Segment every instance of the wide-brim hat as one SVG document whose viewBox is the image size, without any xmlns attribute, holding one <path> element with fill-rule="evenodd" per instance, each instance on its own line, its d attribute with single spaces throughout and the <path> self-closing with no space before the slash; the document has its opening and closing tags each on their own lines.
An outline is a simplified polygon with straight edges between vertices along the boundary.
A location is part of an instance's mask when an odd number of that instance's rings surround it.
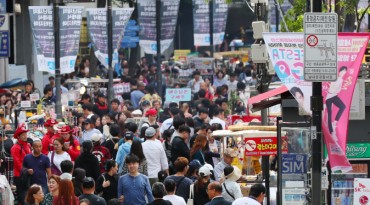
<svg viewBox="0 0 370 205">
<path fill-rule="evenodd" d="M 61 129 L 57 132 L 60 134 L 68 134 L 73 132 L 73 130 L 69 127 L 71 126 L 65 125 L 67 126 L 63 126 L 62 129 Z"/>
<path fill-rule="evenodd" d="M 223 175 L 226 177 L 224 178 L 230 181 L 235 181 L 239 180 L 242 175 L 241 176 L 241 172 L 239 168 L 235 166 L 232 166 L 233 170 L 231 173 L 229 173 L 225 172 L 225 169 Z"/>
<path fill-rule="evenodd" d="M 54 119 L 49 119 L 44 123 L 44 127 L 48 127 L 56 125 L 58 122 Z"/>
<path fill-rule="evenodd" d="M 54 130 L 59 131 L 60 130 L 65 126 L 67 125 L 63 122 L 60 122 L 58 123 L 53 126 Z"/>
<path fill-rule="evenodd" d="M 23 126 L 21 126 L 17 128 L 14 134 L 14 138 L 16 138 L 16 140 L 19 136 L 20 135 L 23 133 L 30 131 L 28 130 Z"/>
</svg>

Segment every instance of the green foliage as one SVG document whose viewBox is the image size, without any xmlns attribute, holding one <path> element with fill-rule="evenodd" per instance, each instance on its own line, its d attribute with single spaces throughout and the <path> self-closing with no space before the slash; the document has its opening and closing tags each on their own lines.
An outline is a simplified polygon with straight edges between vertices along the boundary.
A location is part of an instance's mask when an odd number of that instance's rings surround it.
<svg viewBox="0 0 370 205">
<path fill-rule="evenodd" d="M 293 7 L 289 9 L 284 16 L 289 32 L 302 32 L 303 30 L 303 17 L 306 7 L 306 0 L 294 0 L 294 2 L 292 6 Z M 287 31 L 283 22 L 281 22 L 280 25 L 280 31 L 283 32 L 287 32 Z M 279 0 L 279 4 L 281 1 L 281 5 L 282 4 L 284 0 Z"/>
</svg>

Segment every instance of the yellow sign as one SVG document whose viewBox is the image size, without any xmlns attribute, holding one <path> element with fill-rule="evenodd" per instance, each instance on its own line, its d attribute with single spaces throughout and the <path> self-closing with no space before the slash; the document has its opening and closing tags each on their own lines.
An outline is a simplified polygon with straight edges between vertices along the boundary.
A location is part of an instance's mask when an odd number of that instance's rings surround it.
<svg viewBox="0 0 370 205">
<path fill-rule="evenodd" d="M 191 50 L 175 50 L 174 53 L 174 57 L 175 61 L 180 61 L 178 60 L 185 61 L 186 61 L 187 57 L 187 55 L 191 53 Z"/>
</svg>

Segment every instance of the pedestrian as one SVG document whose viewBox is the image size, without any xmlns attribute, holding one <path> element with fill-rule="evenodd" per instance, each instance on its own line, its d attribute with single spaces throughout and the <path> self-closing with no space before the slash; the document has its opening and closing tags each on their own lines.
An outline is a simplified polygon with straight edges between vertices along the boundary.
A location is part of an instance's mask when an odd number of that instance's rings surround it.
<svg viewBox="0 0 370 205">
<path fill-rule="evenodd" d="M 117 197 L 117 191 L 118 181 L 119 177 L 117 173 L 118 169 L 118 164 L 113 160 L 110 159 L 105 162 L 105 168 L 106 172 L 99 176 L 96 182 L 96 188 L 95 193 L 99 194 L 100 195 L 107 201 Z"/>
<path fill-rule="evenodd" d="M 259 183 L 258 183 L 251 186 L 249 194 L 249 197 L 243 197 L 235 200 L 232 204 L 233 205 L 246 205 L 244 204 L 253 205 L 259 205 L 263 204 L 263 201 L 265 197 L 266 191 L 266 190 L 265 186 Z"/>
<path fill-rule="evenodd" d="M 170 179 L 166 179 L 164 182 L 165 187 L 167 194 L 162 198 L 169 201 L 173 204 L 176 205 L 186 205 L 186 203 L 183 197 L 181 197 L 175 194 L 176 192 L 176 182 L 174 180 Z"/>
<path fill-rule="evenodd" d="M 189 164 L 188 173 L 187 171 L 186 177 L 190 179 L 191 180 L 193 181 L 191 182 L 195 182 L 199 176 L 199 170 L 201 166 L 202 166 L 198 160 L 192 160 Z"/>
<path fill-rule="evenodd" d="M 233 148 L 228 148 L 224 151 L 222 160 L 216 165 L 215 164 L 214 171 L 215 179 L 216 181 L 220 181 L 221 178 L 224 171 L 224 168 L 232 163 L 235 157 L 237 157 L 237 155 Z"/>
<path fill-rule="evenodd" d="M 82 134 L 82 136 L 79 141 L 81 145 L 84 141 L 89 140 L 91 141 L 92 135 L 96 133 L 97 134 L 102 134 L 99 130 L 95 128 L 95 125 L 92 120 L 88 118 L 89 119 L 85 119 L 84 123 L 83 123 L 85 127 L 85 129 Z"/>
<path fill-rule="evenodd" d="M 146 141 L 142 144 L 143 150 L 146 160 L 148 164 L 148 177 L 151 185 L 158 181 L 158 172 L 162 170 L 166 171 L 168 175 L 168 167 L 169 169 L 168 163 L 165 152 L 162 145 L 158 142 L 156 141 L 158 134 L 154 127 L 150 127 L 145 130 Z"/>
<path fill-rule="evenodd" d="M 73 171 L 73 176 L 72 181 L 74 188 L 74 192 L 77 197 L 78 197 L 83 194 L 82 187 L 82 182 L 86 177 L 86 171 L 84 169 L 80 168 L 75 168 Z"/>
<path fill-rule="evenodd" d="M 111 155 L 112 159 L 116 159 L 116 157 L 118 149 L 118 143 L 120 139 L 121 134 L 120 133 L 120 128 L 117 124 L 114 124 L 110 125 L 109 131 L 112 137 L 104 141 L 102 145 L 102 146 L 107 147 Z"/>
<path fill-rule="evenodd" d="M 80 156 L 78 156 L 75 162 L 75 168 L 81 168 L 85 170 L 86 172 L 86 177 L 91 177 L 95 180 L 96 179 L 100 176 L 100 171 L 99 162 L 97 158 L 92 153 L 93 148 L 93 144 L 92 141 L 88 140 L 89 141 L 84 141 L 82 145 L 82 152 Z"/>
<path fill-rule="evenodd" d="M 120 177 L 118 183 L 118 197 L 120 201 L 123 205 L 146 205 L 146 198 L 151 202 L 154 200 L 150 186 L 148 177 L 138 172 L 139 162 L 140 161 L 138 157 L 130 154 L 126 157 L 125 162 L 128 167 L 129 173 L 126 174 Z"/>
<path fill-rule="evenodd" d="M 225 200 L 232 202 L 237 199 L 243 197 L 240 186 L 237 182 L 240 178 L 241 176 L 241 172 L 238 167 L 234 166 L 226 166 L 224 170 L 224 181 L 222 184 L 222 196 L 223 196 Z"/>
<path fill-rule="evenodd" d="M 28 188 L 26 184 L 22 183 L 21 176 L 22 162 L 26 155 L 31 153 L 31 147 L 29 143 L 27 143 L 27 134 L 28 130 L 22 125 L 18 128 L 17 128 L 14 134 L 14 138 L 17 139 L 17 143 L 12 146 L 11 150 L 11 154 L 13 158 L 13 164 L 14 162 L 13 170 L 14 178 L 14 182 L 17 188 L 18 196 L 18 200 L 20 204 L 24 204 L 24 200 L 25 192 L 26 192 Z"/>
<path fill-rule="evenodd" d="M 153 200 L 150 204 L 149 202 L 148 205 L 171 205 L 173 204 L 169 201 L 162 198 L 166 195 L 166 191 L 164 186 L 163 183 L 159 182 L 157 182 L 153 184 L 152 193 L 153 193 L 154 201 Z"/>
<path fill-rule="evenodd" d="M 34 184 L 28 190 L 26 195 L 25 202 L 29 205 L 40 205 L 44 198 L 44 194 L 41 186 Z"/>
<path fill-rule="evenodd" d="M 207 193 L 207 189 L 209 182 L 210 184 L 210 179 L 212 174 L 211 169 L 206 165 L 204 166 L 202 166 L 199 170 L 199 176 L 196 182 L 194 182 L 193 190 L 192 190 L 194 194 L 194 205 L 203 205 L 209 202 L 210 200 Z"/>
<path fill-rule="evenodd" d="M 186 202 L 188 199 L 189 195 L 190 185 L 193 183 L 191 179 L 188 178 L 184 175 L 186 174 L 188 170 L 188 166 L 189 162 L 187 158 L 183 157 L 178 157 L 174 164 L 175 171 L 176 169 L 176 174 L 167 177 L 166 180 L 169 179 L 174 180 L 176 183 L 176 195 L 182 197 Z"/>
<path fill-rule="evenodd" d="M 65 125 L 67 126 L 63 126 L 61 130 L 58 131 L 58 132 L 63 139 L 64 141 L 64 145 L 63 145 L 66 151 L 70 156 L 73 163 L 80 154 L 80 145 L 77 139 L 76 139 L 72 136 L 73 130 L 69 127 L 71 126 Z"/>
<path fill-rule="evenodd" d="M 207 137 L 204 135 L 201 134 L 196 137 L 194 144 L 191 149 L 190 152 L 190 160 L 194 160 L 194 159 L 198 160 L 201 164 L 202 165 L 206 164 L 205 163 L 205 150 L 207 143 Z"/>
<path fill-rule="evenodd" d="M 32 146 L 33 151 L 31 154 L 27 154 L 24 159 L 23 162 L 23 168 L 26 168 L 28 173 L 31 177 L 31 184 L 37 184 L 41 186 L 43 190 L 44 193 L 48 193 L 47 178 L 51 176 L 50 162 L 49 158 L 45 155 L 41 153 L 42 149 L 42 145 L 41 140 L 37 139 L 33 141 Z"/>
<path fill-rule="evenodd" d="M 118 163 L 119 168 L 118 173 L 122 173 L 123 168 L 124 166 L 125 158 L 130 152 L 132 143 L 134 136 L 132 132 L 130 131 L 126 131 L 124 135 L 124 138 L 125 142 L 119 146 L 115 161 L 116 160 L 117 164 Z"/>
<path fill-rule="evenodd" d="M 41 205 L 52 205 L 53 197 L 58 196 L 59 192 L 59 186 L 60 180 L 61 180 L 59 176 L 55 175 L 51 175 L 49 178 L 48 183 L 49 193 L 45 194 L 44 199 L 41 203 Z"/>
<path fill-rule="evenodd" d="M 94 145 L 93 147 L 93 151 L 92 152 L 98 160 L 99 162 L 100 169 L 100 173 L 104 173 L 105 170 L 104 167 L 106 160 L 111 159 L 111 155 L 108 148 L 105 147 L 101 145 L 101 141 L 103 136 L 104 135 L 95 133 L 92 137 L 92 141 Z"/>
<path fill-rule="evenodd" d="M 143 174 L 147 176 L 148 176 L 148 164 L 143 151 L 142 142 L 138 140 L 134 140 L 132 143 L 130 151 L 129 155 L 130 154 L 134 154 L 139 157 L 140 161 L 139 162 L 139 173 Z M 128 168 L 127 165 L 124 165 L 122 173 L 125 174 L 128 172 Z"/>
<path fill-rule="evenodd" d="M 65 160 L 71 160 L 71 158 L 69 154 L 65 151 L 64 140 L 63 138 L 57 138 L 53 141 L 54 151 L 51 151 L 48 155 L 49 158 L 51 163 L 51 173 L 60 176 L 62 173 L 61 166 L 61 162 Z"/>
<path fill-rule="evenodd" d="M 85 177 L 87 178 L 83 179 L 82 186 L 83 194 L 79 196 L 79 200 L 88 199 L 91 204 L 96 205 L 106 205 L 106 202 L 104 198 L 97 196 L 94 194 L 95 190 L 95 183 L 94 179 L 90 177 Z"/>
<path fill-rule="evenodd" d="M 86 103 L 82 105 L 82 107 L 85 119 L 89 119 L 94 115 L 93 110 L 94 105 L 90 103 Z"/>
<path fill-rule="evenodd" d="M 130 98 L 133 105 L 134 109 L 138 109 L 139 107 L 140 101 L 143 96 L 144 98 L 145 92 L 145 84 L 141 82 L 137 83 L 137 90 L 133 90 L 131 93 L 131 98 Z"/>
<path fill-rule="evenodd" d="M 190 135 L 190 129 L 188 126 L 184 125 L 183 125 L 179 127 L 179 136 L 175 137 L 174 138 L 172 142 L 171 153 L 172 160 L 171 158 L 172 163 L 174 163 L 178 157 L 184 157 L 188 159 L 189 161 L 190 157 L 190 152 L 189 148 L 186 143 Z"/>
<path fill-rule="evenodd" d="M 59 193 L 57 196 L 53 197 L 53 205 L 78 205 L 79 203 L 79 201 L 78 197 L 76 197 L 74 193 L 74 189 L 72 181 L 68 179 L 61 179 L 61 180 L 59 184 Z"/>
<path fill-rule="evenodd" d="M 107 100 L 105 95 L 103 93 L 99 93 L 97 96 L 98 99 L 93 108 L 93 112 L 99 116 L 99 117 L 103 117 L 102 116 L 109 113 L 109 109 L 106 101 Z"/>
<path fill-rule="evenodd" d="M 47 131 L 47 133 L 43 136 L 42 141 L 42 152 L 44 155 L 48 155 L 49 152 L 53 150 L 53 137 L 55 133 L 53 126 L 57 124 L 57 121 L 54 119 L 49 119 L 44 123 L 44 127 Z"/>
<path fill-rule="evenodd" d="M 209 199 L 211 199 L 212 200 L 205 205 L 231 205 L 232 202 L 225 200 L 222 194 L 223 189 L 221 184 L 218 182 L 213 182 L 209 184 L 207 188 L 207 193 L 209 197 Z"/>
</svg>

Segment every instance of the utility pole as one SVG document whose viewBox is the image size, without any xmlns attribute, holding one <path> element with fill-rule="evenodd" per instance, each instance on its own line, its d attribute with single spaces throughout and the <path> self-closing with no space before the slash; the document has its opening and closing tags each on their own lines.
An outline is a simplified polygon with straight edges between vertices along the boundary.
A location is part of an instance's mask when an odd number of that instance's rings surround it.
<svg viewBox="0 0 370 205">
<path fill-rule="evenodd" d="M 214 16 L 213 10 L 214 6 L 214 2 L 213 0 L 209 0 L 209 26 L 210 42 L 210 57 L 214 58 L 214 42 L 213 33 L 214 23 L 213 19 L 214 20 L 213 16 Z"/>
<path fill-rule="evenodd" d="M 112 0 L 107 0 L 107 29 L 108 51 L 108 74 L 109 78 L 108 85 L 108 105 L 110 110 L 111 108 L 111 103 L 110 103 L 113 99 L 114 94 L 113 85 L 113 68 L 112 64 L 113 52 L 113 35 L 112 16 Z"/>
<path fill-rule="evenodd" d="M 157 87 L 158 95 L 162 97 L 160 98 L 163 98 L 162 93 L 163 93 L 162 86 L 162 81 L 161 62 L 161 21 L 161 0 L 156 0 L 156 32 L 157 50 L 157 60 L 156 58 L 157 68 L 156 72 L 157 74 Z"/>
<path fill-rule="evenodd" d="M 60 60 L 60 35 L 59 26 L 60 28 L 59 21 L 59 5 L 64 2 L 62 1 L 64 0 L 54 0 L 53 3 L 53 14 L 54 34 L 54 39 L 55 69 L 55 73 L 56 93 L 56 101 L 55 108 L 57 119 L 62 119 L 62 115 L 61 94 L 61 81 Z"/>
<path fill-rule="evenodd" d="M 313 82 L 312 85 L 311 109 L 312 111 L 312 128 L 316 128 L 316 137 L 312 141 L 311 147 L 312 159 L 312 171 L 311 175 L 312 179 L 311 193 L 312 199 L 312 204 L 319 205 L 322 203 L 322 190 L 321 181 L 322 175 L 321 177 L 322 167 L 322 129 L 321 125 L 322 121 L 323 100 L 322 93 L 322 82 Z M 322 12 L 322 5 L 321 1 L 313 1 L 312 8 L 313 12 Z"/>
</svg>

